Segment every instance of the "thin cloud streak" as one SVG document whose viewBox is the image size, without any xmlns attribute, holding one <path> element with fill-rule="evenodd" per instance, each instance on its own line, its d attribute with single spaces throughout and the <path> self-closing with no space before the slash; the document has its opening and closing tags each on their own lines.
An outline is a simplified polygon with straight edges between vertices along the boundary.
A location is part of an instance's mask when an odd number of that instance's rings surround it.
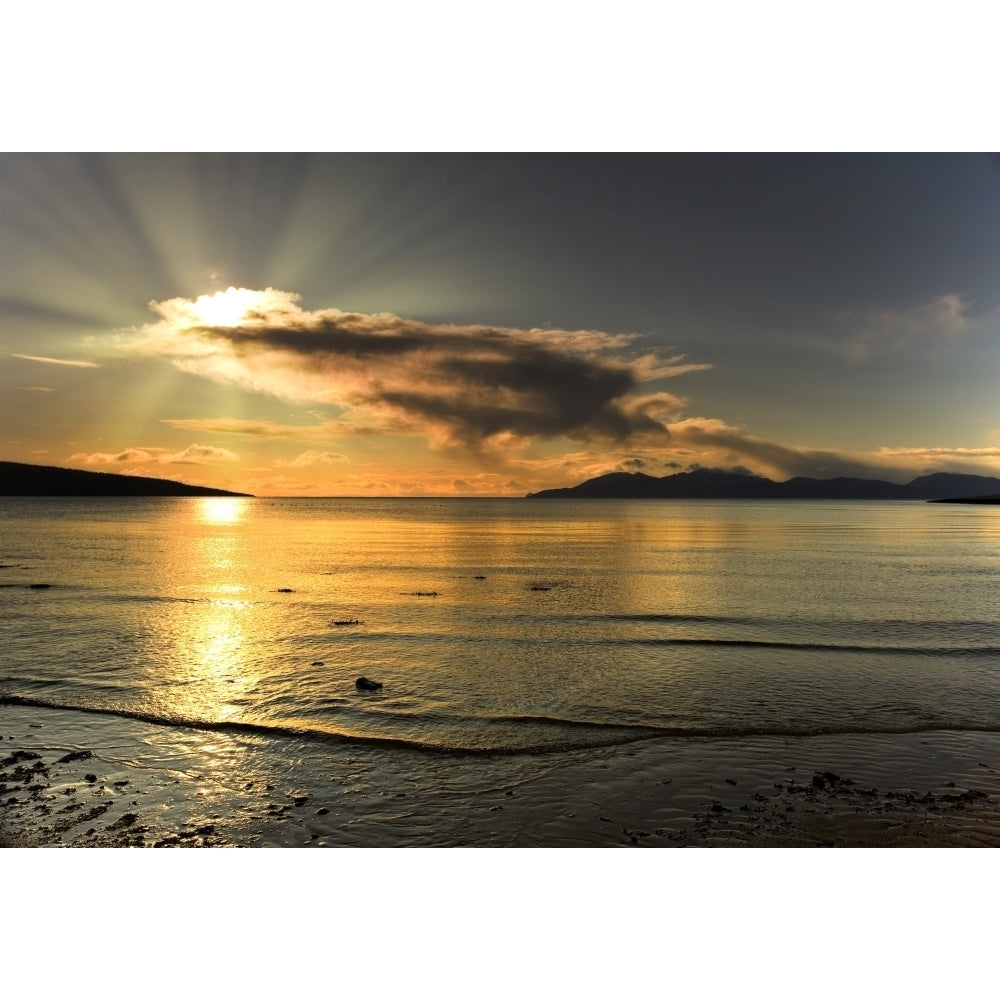
<svg viewBox="0 0 1000 1000">
<path fill-rule="evenodd" d="M 61 359 L 43 356 L 38 356 L 15 353 L 9 356 L 23 360 L 65 366 L 85 368 L 97 368 L 100 366 L 93 362 L 79 360 Z"/>
<path fill-rule="evenodd" d="M 310 450 L 300 454 L 287 463 L 290 467 L 305 467 L 318 464 L 349 463 L 350 461 L 349 457 L 343 454 L 325 451 L 321 452 Z"/>
<path fill-rule="evenodd" d="M 833 331 L 821 335 L 811 334 L 799 339 L 807 346 L 837 354 L 853 364 L 860 365 L 879 358 L 905 352 L 918 352 L 932 356 L 949 347 L 953 347 L 968 336 L 985 328 L 990 321 L 990 316 L 974 316 L 971 299 L 965 293 L 947 293 L 915 305 L 874 305 L 840 312 L 832 322 Z"/>
<path fill-rule="evenodd" d="M 287 424 L 261 419 L 221 418 L 164 418 L 159 421 L 174 429 L 189 431 L 200 434 L 227 434 L 252 438 L 282 440 L 321 441 L 380 433 L 401 433 L 404 428 L 387 426 L 378 427 L 353 423 L 342 419 L 309 425 Z"/>
<path fill-rule="evenodd" d="M 170 452 L 166 449 L 154 447 L 134 447 L 126 448 L 117 453 L 77 453 L 70 456 L 68 461 L 90 465 L 148 465 L 152 464 L 169 465 L 206 465 L 220 461 L 234 462 L 239 460 L 240 456 L 232 451 L 212 446 L 192 444 L 180 452 Z"/>
</svg>

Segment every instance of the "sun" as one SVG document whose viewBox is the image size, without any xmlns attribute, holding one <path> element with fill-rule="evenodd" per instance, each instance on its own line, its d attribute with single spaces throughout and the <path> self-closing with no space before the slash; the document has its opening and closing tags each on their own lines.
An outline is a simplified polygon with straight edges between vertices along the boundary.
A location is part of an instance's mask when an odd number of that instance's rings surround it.
<svg viewBox="0 0 1000 1000">
<path fill-rule="evenodd" d="M 246 327 L 261 327 L 270 322 L 292 322 L 308 317 L 298 305 L 299 295 L 270 287 L 258 289 L 230 287 L 223 291 L 203 294 L 194 299 L 179 297 L 162 301 L 149 302 L 150 309 L 160 314 L 162 329 L 175 331 Z"/>
<path fill-rule="evenodd" d="M 230 287 L 224 291 L 199 296 L 190 306 L 190 311 L 199 324 L 209 327 L 238 327 L 253 313 L 258 312 L 266 302 L 266 293 L 251 289 Z"/>
</svg>

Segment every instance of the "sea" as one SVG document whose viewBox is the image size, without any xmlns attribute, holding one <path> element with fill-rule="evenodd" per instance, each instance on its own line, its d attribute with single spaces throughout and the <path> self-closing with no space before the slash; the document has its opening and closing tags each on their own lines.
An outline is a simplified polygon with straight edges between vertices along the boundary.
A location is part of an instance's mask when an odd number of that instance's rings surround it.
<svg viewBox="0 0 1000 1000">
<path fill-rule="evenodd" d="M 866 737 L 948 731 L 1000 733 L 1000 508 L 915 502 L 587 500 L 565 499 L 285 499 L 217 498 L 0 498 L 0 724 L 17 707 L 39 712 L 68 748 L 98 741 L 105 759 L 201 781 L 208 812 L 237 809 L 227 796 L 261 786 L 315 806 L 326 792 L 340 832 L 356 824 L 370 843 L 407 817 L 425 832 L 413 842 L 449 842 L 447 799 L 504 788 L 508 794 L 538 778 L 631 747 L 679 747 L 708 739 L 742 745 L 756 738 Z M 109 736 L 115 720 L 142 723 L 152 733 L 142 747 Z M 429 794 L 438 805 L 421 812 L 405 801 Z M 362 676 L 382 686 L 359 691 Z"/>
</svg>

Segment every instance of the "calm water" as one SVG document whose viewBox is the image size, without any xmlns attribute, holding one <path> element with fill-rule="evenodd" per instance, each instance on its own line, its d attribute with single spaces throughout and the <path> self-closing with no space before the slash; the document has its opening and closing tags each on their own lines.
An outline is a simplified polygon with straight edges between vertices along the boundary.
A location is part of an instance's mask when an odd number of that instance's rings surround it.
<svg viewBox="0 0 1000 1000">
<path fill-rule="evenodd" d="M 946 728 L 1000 731 L 1000 509 L 927 504 L 469 500 L 18 499 L 0 499 L 0 696 L 53 706 L 96 710 L 178 724 L 328 741 L 382 741 L 411 749 L 526 754 L 617 744 L 660 736 L 909 732 Z M 361 695 L 353 683 L 360 674 L 384 683 L 382 692 Z"/>
</svg>

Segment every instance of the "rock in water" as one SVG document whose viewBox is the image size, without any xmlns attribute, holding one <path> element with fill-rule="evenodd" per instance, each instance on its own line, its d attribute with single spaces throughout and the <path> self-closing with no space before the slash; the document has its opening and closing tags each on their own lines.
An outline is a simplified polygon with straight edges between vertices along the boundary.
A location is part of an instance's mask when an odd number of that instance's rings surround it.
<svg viewBox="0 0 1000 1000">
<path fill-rule="evenodd" d="M 381 682 L 372 681 L 363 676 L 356 679 L 356 688 L 360 691 L 374 691 L 382 689 L 383 686 Z"/>
</svg>

